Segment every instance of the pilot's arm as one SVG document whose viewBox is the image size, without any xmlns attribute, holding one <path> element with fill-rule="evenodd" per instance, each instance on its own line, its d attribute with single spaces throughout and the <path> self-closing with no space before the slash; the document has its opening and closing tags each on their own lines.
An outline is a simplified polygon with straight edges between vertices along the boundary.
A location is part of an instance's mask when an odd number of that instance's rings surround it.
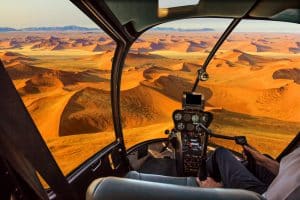
<svg viewBox="0 0 300 200">
<path fill-rule="evenodd" d="M 279 163 L 277 161 L 270 158 L 262 154 L 257 150 L 253 148 L 246 145 L 244 145 L 245 150 L 249 152 L 253 157 L 256 161 L 257 164 L 263 166 L 273 173 L 275 175 L 277 175 L 279 171 Z"/>
</svg>

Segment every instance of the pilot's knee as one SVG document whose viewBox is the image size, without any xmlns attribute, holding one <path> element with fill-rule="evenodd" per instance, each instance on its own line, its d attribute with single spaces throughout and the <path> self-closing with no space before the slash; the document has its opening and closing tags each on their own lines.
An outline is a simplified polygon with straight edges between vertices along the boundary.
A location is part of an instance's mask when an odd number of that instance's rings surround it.
<svg viewBox="0 0 300 200">
<path fill-rule="evenodd" d="M 215 154 L 218 156 L 223 156 L 231 152 L 227 149 L 222 147 L 218 147 L 215 151 Z"/>
</svg>

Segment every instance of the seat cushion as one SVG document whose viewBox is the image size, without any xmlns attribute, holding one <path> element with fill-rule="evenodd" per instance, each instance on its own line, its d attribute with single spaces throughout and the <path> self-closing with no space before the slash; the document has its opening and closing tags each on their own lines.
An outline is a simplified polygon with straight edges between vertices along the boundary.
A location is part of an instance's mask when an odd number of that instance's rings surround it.
<svg viewBox="0 0 300 200">
<path fill-rule="evenodd" d="M 250 191 L 235 189 L 208 188 L 190 187 L 168 184 L 137 180 L 124 178 L 110 177 L 103 178 L 97 179 L 89 186 L 86 196 L 86 200 L 155 200 L 164 200 L 168 199 L 177 200 L 199 200 L 203 199 L 208 200 L 262 200 L 263 198 L 258 194 Z"/>
<path fill-rule="evenodd" d="M 136 171 L 129 171 L 125 177 L 126 178 L 127 178 L 146 181 L 153 182 L 164 183 L 176 185 L 187 186 L 194 187 L 198 187 L 198 185 L 195 177 L 174 177 L 151 174 L 148 174 L 140 173 Z"/>
</svg>

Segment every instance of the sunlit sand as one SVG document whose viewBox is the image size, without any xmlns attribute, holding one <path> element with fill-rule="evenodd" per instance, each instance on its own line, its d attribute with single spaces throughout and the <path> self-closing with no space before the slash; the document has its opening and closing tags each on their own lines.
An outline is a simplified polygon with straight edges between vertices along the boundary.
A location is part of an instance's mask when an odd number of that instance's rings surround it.
<svg viewBox="0 0 300 200">
<path fill-rule="evenodd" d="M 93 154 L 115 140 L 110 106 L 110 86 L 111 66 L 115 48 L 114 43 L 102 33 L 91 33 L 87 39 L 79 33 L 72 32 L 67 34 L 55 33 L 34 33 L 28 38 L 28 34 L 14 33 L 8 38 L 7 34 L 0 34 L 0 57 L 4 64 L 25 104 L 43 137 L 64 173 L 67 174 Z M 235 33 L 227 39 L 208 67 L 210 78 L 207 82 L 201 82 L 198 91 L 205 95 L 208 108 L 215 116 L 211 128 L 217 132 L 229 135 L 246 135 L 250 143 L 262 151 L 276 157 L 300 129 L 300 102 L 300 50 L 299 35 L 293 34 L 288 35 L 252 33 L 251 34 Z M 138 143 L 150 139 L 165 137 L 164 130 L 172 128 L 171 114 L 173 110 L 181 108 L 181 92 L 190 90 L 196 77 L 196 72 L 201 66 L 219 36 L 215 33 L 180 33 L 172 32 L 167 34 L 152 32 L 141 37 L 131 48 L 123 68 L 120 99 L 121 115 L 126 148 L 129 148 Z M 223 145 L 238 151 L 239 147 L 228 141 L 213 139 L 215 143 Z M 13 37 L 19 38 L 14 42 L 10 42 Z"/>
</svg>

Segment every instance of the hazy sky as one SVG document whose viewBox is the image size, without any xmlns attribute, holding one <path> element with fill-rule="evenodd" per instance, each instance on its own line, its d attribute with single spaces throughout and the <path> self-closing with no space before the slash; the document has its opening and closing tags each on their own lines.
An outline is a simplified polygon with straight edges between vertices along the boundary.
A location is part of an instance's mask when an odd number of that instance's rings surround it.
<svg viewBox="0 0 300 200">
<path fill-rule="evenodd" d="M 68 0 L 1 0 L 0 13 L 0 27 L 6 27 L 19 28 L 41 26 L 57 26 L 74 25 L 88 27 L 96 27 L 96 25 Z M 300 32 L 300 24 L 277 22 L 244 21 L 239 25 L 235 31 L 256 32 Z M 231 21 L 227 19 L 207 19 L 193 19 L 181 20 L 159 25 L 162 27 L 170 27 L 187 29 L 192 28 L 212 28 L 222 32 Z M 160 6 L 165 7 L 173 6 L 178 4 L 181 5 L 184 3 L 196 4 L 198 0 L 164 0 L 160 2 Z"/>
<path fill-rule="evenodd" d="M 7 27 L 18 28 L 40 26 L 56 26 L 75 25 L 89 27 L 96 27 L 96 25 L 87 17 L 74 5 L 68 0 L 1 0 L 0 11 L 0 27 Z"/>
</svg>

